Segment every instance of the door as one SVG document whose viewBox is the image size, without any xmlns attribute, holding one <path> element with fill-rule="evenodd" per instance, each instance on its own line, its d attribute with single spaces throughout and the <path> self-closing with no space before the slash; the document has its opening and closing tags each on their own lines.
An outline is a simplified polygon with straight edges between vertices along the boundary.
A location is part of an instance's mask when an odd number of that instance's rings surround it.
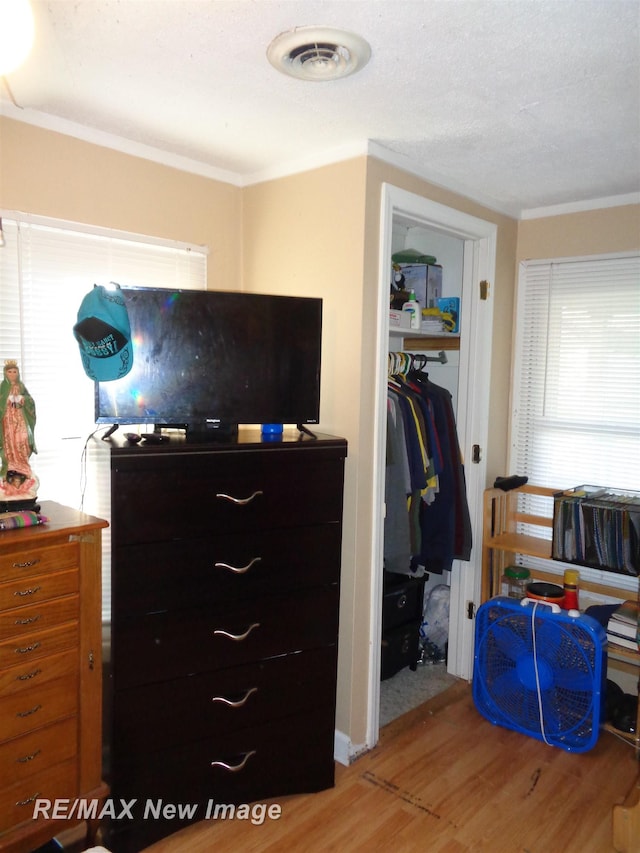
<svg viewBox="0 0 640 853">
<path fill-rule="evenodd" d="M 470 604 L 478 605 L 480 596 L 482 518 L 482 497 L 486 482 L 486 468 L 483 449 L 487 445 L 492 323 L 493 316 L 491 292 L 482 282 L 493 282 L 495 270 L 496 225 L 385 183 L 382 193 L 378 294 L 379 320 L 377 347 L 375 450 L 375 491 L 377 499 L 375 508 L 373 553 L 374 557 L 371 609 L 371 632 L 367 742 L 370 747 L 378 741 L 379 721 L 381 610 L 383 575 L 384 480 L 386 436 L 386 386 L 389 338 L 389 276 L 394 219 L 401 218 L 420 227 L 458 238 L 463 242 L 463 257 L 457 414 L 458 434 L 464 461 L 474 546 L 469 563 L 456 561 L 451 574 L 449 651 L 448 668 L 450 673 L 466 679 L 471 679 L 473 660 L 473 620 L 468 617 Z"/>
</svg>

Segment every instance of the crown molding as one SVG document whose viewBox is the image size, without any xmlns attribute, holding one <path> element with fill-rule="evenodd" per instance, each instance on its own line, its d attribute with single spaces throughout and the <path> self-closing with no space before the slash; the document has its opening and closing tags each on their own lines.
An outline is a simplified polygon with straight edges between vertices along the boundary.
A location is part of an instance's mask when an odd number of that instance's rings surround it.
<svg viewBox="0 0 640 853">
<path fill-rule="evenodd" d="M 605 197 L 601 198 L 532 209 L 522 211 L 520 219 L 525 220 L 569 214 L 607 208 L 636 204 L 640 204 L 640 192 L 636 192 L 622 195 Z"/>
<path fill-rule="evenodd" d="M 497 205 L 494 200 L 472 195 L 464 184 L 430 174 L 428 170 L 404 155 L 399 154 L 372 140 L 340 146 L 275 167 L 244 175 L 212 166 L 190 158 L 170 153 L 146 144 L 133 141 L 36 110 L 18 107 L 5 100 L 0 100 L 0 115 L 12 119 L 175 169 L 242 188 L 290 176 L 362 156 L 370 156 L 447 191 L 455 193 L 496 213 L 518 220 L 526 220 L 640 203 L 640 192 L 545 207 L 522 210 L 513 207 Z"/>
</svg>

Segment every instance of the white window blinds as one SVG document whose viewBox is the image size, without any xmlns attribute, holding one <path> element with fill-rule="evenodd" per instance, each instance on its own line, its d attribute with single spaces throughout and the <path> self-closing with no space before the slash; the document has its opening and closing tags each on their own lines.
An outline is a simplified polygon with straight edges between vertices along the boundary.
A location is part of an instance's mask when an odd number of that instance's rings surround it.
<svg viewBox="0 0 640 853">
<path fill-rule="evenodd" d="M 521 265 L 517 304 L 516 337 L 512 397 L 510 471 L 528 476 L 532 483 L 563 488 L 585 484 L 640 490 L 640 255 L 613 257 L 526 262 Z"/>
<path fill-rule="evenodd" d="M 206 287 L 206 253 L 204 249 L 76 226 L 55 224 L 17 217 L 2 217 L 5 246 L 0 248 L 0 361 L 14 357 L 19 363 L 21 378 L 36 402 L 36 453 L 30 461 L 40 483 L 38 497 L 75 507 L 110 520 L 109 448 L 99 440 L 106 427 L 94 434 L 94 385 L 82 369 L 78 347 L 72 332 L 81 300 L 94 284 L 116 282 L 123 286 L 145 286 L 190 289 Z M 110 618 L 110 537 L 108 529 L 103 534 L 103 617 Z"/>
</svg>

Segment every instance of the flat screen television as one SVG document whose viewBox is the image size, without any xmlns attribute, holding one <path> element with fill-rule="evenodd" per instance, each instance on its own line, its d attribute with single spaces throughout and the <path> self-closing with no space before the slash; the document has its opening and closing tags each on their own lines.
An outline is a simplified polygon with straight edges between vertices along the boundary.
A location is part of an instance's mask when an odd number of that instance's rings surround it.
<svg viewBox="0 0 640 853">
<path fill-rule="evenodd" d="M 222 291 L 204 291 L 122 287 L 122 292 L 129 315 L 133 348 L 133 368 L 120 380 L 95 383 L 95 415 L 97 424 L 149 424 L 185 428 L 188 436 L 215 437 L 215 433 L 232 431 L 240 424 L 317 424 L 319 420 L 322 319 L 321 298 L 279 296 Z"/>
</svg>

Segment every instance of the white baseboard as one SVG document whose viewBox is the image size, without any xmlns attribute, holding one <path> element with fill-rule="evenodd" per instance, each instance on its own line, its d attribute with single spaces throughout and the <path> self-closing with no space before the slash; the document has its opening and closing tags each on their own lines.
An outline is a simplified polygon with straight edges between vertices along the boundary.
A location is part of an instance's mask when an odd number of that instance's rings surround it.
<svg viewBox="0 0 640 853">
<path fill-rule="evenodd" d="M 335 730 L 334 737 L 334 759 L 343 765 L 348 766 L 365 752 L 369 751 L 369 748 L 364 744 L 357 746 L 353 744 L 348 736 L 339 730 Z"/>
</svg>

